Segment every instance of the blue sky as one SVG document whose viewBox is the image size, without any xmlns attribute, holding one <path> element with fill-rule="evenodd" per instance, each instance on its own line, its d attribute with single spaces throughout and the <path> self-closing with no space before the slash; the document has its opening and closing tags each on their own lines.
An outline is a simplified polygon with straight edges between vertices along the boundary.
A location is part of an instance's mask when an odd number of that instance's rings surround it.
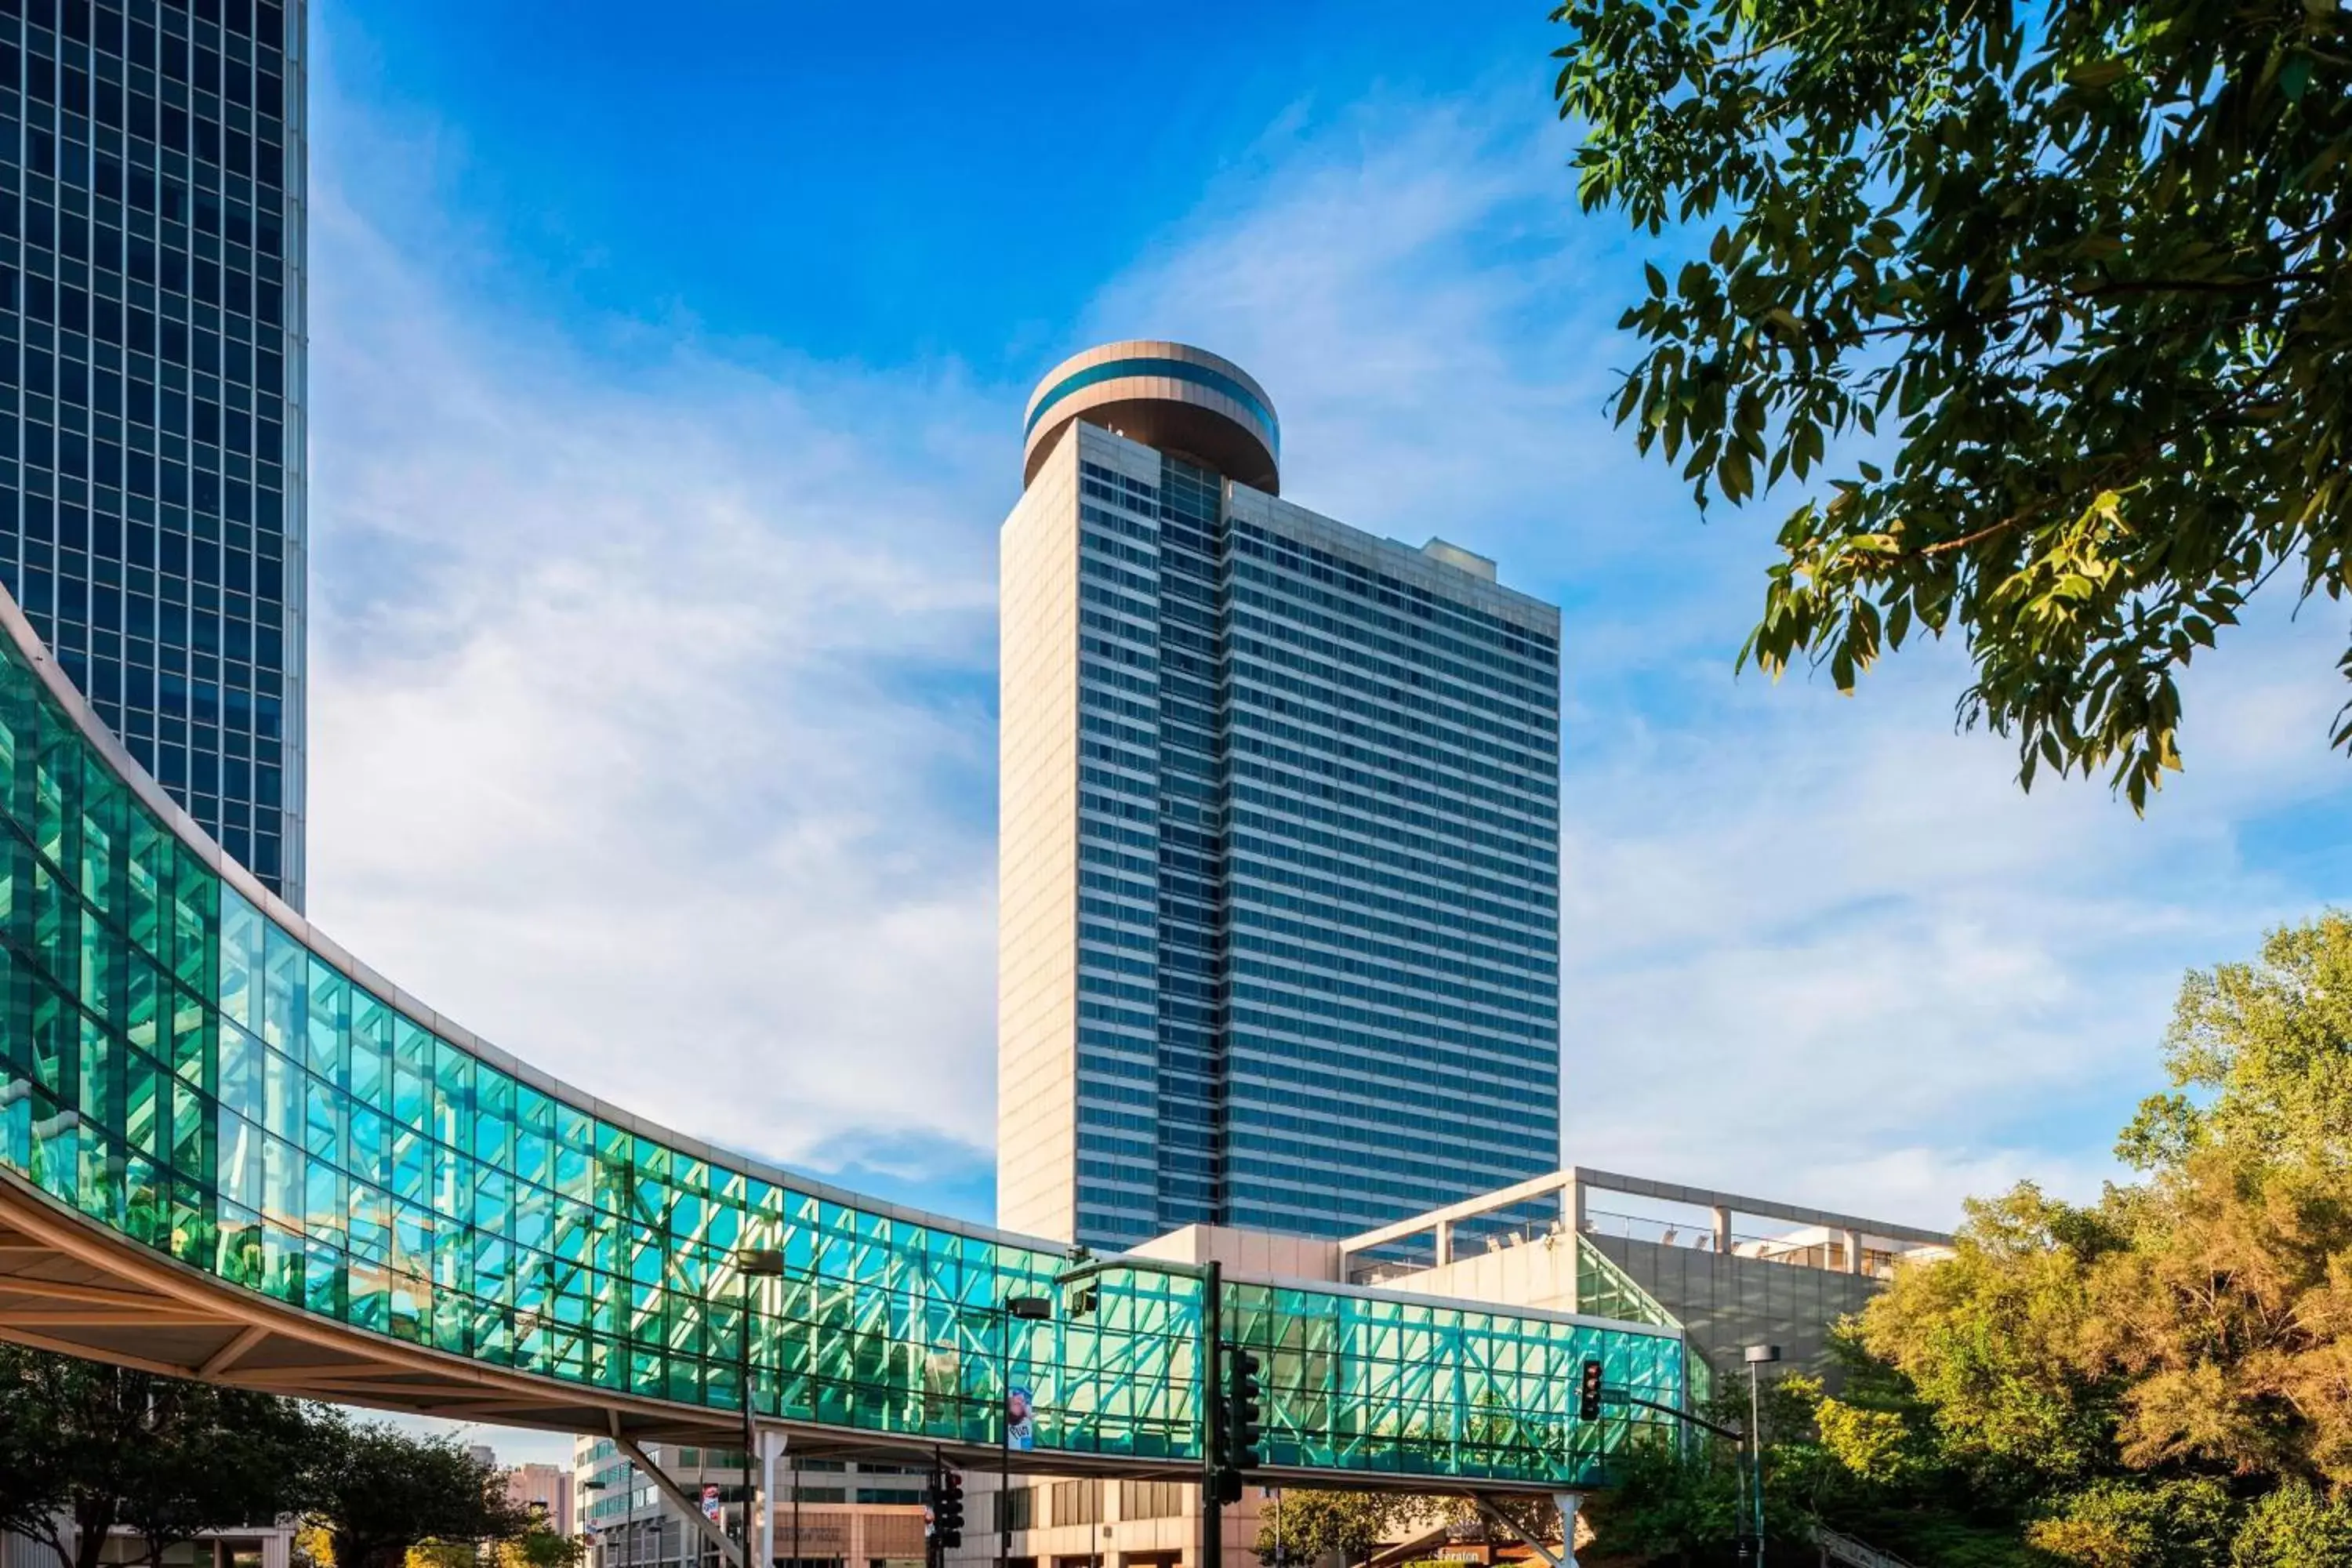
<svg viewBox="0 0 2352 1568">
<path fill-rule="evenodd" d="M 1286 494 L 1375 532 L 1454 538 L 1565 606 L 1564 1118 L 1571 1161 L 1934 1224 L 2021 1176 L 2094 1193 L 2116 1129 L 2158 1080 L 2158 1047 L 2182 969 L 2250 952 L 2265 927 L 2348 896 L 2347 764 L 2326 751 L 2343 614 L 2271 602 L 2189 681 L 2189 773 L 2139 821 L 2097 785 L 2016 790 L 2006 746 L 1952 728 L 1964 665 L 1950 647 L 1906 653 L 1846 700 L 1813 683 L 1733 679 L 1783 496 L 1701 522 L 1682 489 L 1605 424 L 1609 371 L 1633 357 L 1613 323 L 1654 245 L 1575 210 L 1541 5 L 796 6 L 679 0 L 669 7 L 324 0 L 314 12 L 311 912 L 329 931 L 452 1016 L 571 1080 L 681 1128 L 952 1212 L 984 1216 L 992 1203 L 995 527 L 1017 493 L 1020 405 L 1031 383 L 1065 353 L 1111 336 L 1179 336 L 1234 356 L 1267 385 L 1285 420 Z"/>
<path fill-rule="evenodd" d="M 1494 6 L 1431 26 L 1425 7 L 1286 0 L 1286 4 L 781 5 L 751 0 L 668 7 L 654 26 L 642 6 L 513 0 L 493 6 L 419 0 L 412 4 L 322 4 L 318 14 L 328 74 L 323 138 L 334 136 L 333 103 L 451 137 L 461 153 L 442 168 L 441 197 L 499 249 L 504 267 L 485 300 L 538 315 L 682 324 L 742 347 L 883 368 L 951 360 L 985 377 L 1025 381 L 1044 353 L 1070 340 L 1074 308 L 1220 189 L 1248 188 L 1287 142 L 1376 94 L 1508 97 L 1530 121 L 1544 114 L 1549 40 L 1540 5 Z"/>
</svg>

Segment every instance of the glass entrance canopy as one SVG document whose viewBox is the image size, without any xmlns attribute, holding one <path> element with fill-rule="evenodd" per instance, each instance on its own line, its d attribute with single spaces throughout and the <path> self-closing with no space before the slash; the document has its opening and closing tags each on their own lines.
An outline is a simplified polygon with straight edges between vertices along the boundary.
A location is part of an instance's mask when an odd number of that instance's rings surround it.
<svg viewBox="0 0 2352 1568">
<path fill-rule="evenodd" d="M 868 1201 L 643 1123 L 473 1038 L 345 955 L 215 848 L 101 730 L 0 594 L 0 1184 L 99 1236 L 173 1259 L 236 1302 L 291 1309 L 341 1335 L 392 1341 L 506 1373 L 740 1419 L 747 1331 L 738 1249 L 780 1249 L 783 1276 L 750 1280 L 750 1400 L 762 1417 L 910 1445 L 993 1446 L 1008 1384 L 1034 1389 L 1037 1455 L 1196 1474 L 1202 1458 L 1204 1279 L 1139 1259 L 1094 1273 L 1090 1310 L 1055 1283 L 1070 1262 L 1058 1247 Z M 1265 1366 L 1270 1468 L 1513 1486 L 1597 1484 L 1634 1426 L 1622 1409 L 1589 1424 L 1574 1418 L 1580 1363 L 1600 1358 L 1610 1384 L 1670 1405 L 1684 1397 L 1684 1345 L 1675 1328 L 1226 1277 L 1219 1306 L 1226 1337 L 1255 1346 Z M 1015 1320 L 1000 1304 L 1021 1295 L 1055 1299 L 1050 1321 Z"/>
</svg>

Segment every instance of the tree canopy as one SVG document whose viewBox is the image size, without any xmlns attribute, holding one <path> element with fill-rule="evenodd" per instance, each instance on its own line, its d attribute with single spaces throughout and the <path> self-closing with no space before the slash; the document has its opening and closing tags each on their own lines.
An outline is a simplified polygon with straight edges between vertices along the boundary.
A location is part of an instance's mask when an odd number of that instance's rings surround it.
<svg viewBox="0 0 2352 1568">
<path fill-rule="evenodd" d="M 2352 1169 L 2352 918 L 2331 911 L 2312 921 L 2272 932 L 2254 962 L 2222 964 L 2188 976 L 2166 1042 L 2166 1063 L 2176 1091 L 2148 1099 L 2118 1146 L 2118 1154 L 2142 1170 L 2178 1168 L 2200 1147 L 2222 1147 L 2245 1157 L 2342 1172 Z"/>
<path fill-rule="evenodd" d="M 1973 1493 L 2006 1496 L 2024 1540 L 2046 1556 L 2095 1568 L 2230 1568 L 2258 1563 L 2340 1562 L 2352 1535 L 2352 1183 L 2344 1069 L 2352 1054 L 2342 981 L 2352 976 L 2352 921 L 2333 913 L 2271 934 L 2257 963 L 2218 965 L 2184 980 L 2166 1055 L 2179 1091 L 2148 1101 L 2120 1146 L 2146 1178 L 2076 1207 L 2025 1185 L 1999 1200 L 1971 1205 L 1952 1260 L 1905 1271 L 1859 1318 L 1857 1342 L 1894 1379 L 1823 1404 L 1819 1430 L 1848 1471 L 1867 1472 L 1870 1459 L 1837 1438 L 1842 1409 L 1876 1410 L 1896 1426 L 1891 1447 L 1969 1478 Z"/>
<path fill-rule="evenodd" d="M 316 1513 L 327 1532 L 334 1568 L 403 1568 L 412 1550 L 429 1541 L 461 1544 L 468 1550 L 477 1542 L 513 1541 L 525 1535 L 532 1521 L 526 1510 L 509 1498 L 502 1474 L 448 1438 L 415 1436 L 382 1424 L 357 1423 L 338 1415 L 325 1425 L 318 1456 Z"/>
<path fill-rule="evenodd" d="M 2179 674 L 2273 574 L 2332 600 L 2344 596 L 2352 520 L 2352 11 L 2335 0 L 1566 0 L 1559 110 L 1584 129 L 1576 161 L 1584 208 L 1618 210 L 1652 234 L 1686 225 L 1698 255 L 1646 271 L 1646 291 L 1622 318 L 1644 346 L 1613 404 L 1641 447 L 1679 461 L 1698 499 L 1746 502 L 1784 478 L 1819 487 L 1788 514 L 1744 658 L 1773 673 L 1813 660 L 1847 691 L 1876 659 L 1922 633 L 1962 638 L 1975 665 L 1958 715 L 2015 740 L 2027 786 L 2040 769 L 2107 773 L 2137 807 L 2179 758 Z M 2332 737 L 2352 746 L 2352 704 Z"/>
<path fill-rule="evenodd" d="M 1263 1510 L 1254 1550 L 1262 1562 L 1272 1564 L 1307 1564 L 1337 1554 L 1342 1563 L 1356 1564 L 1370 1555 L 1423 1502 L 1389 1493 L 1286 1488 Z"/>
<path fill-rule="evenodd" d="M 2142 1173 L 2087 1204 L 2067 1203 L 2030 1184 L 1969 1205 L 1949 1258 L 1905 1267 L 1837 1340 L 1846 1370 L 1834 1393 L 1801 1378 L 1784 1379 L 1766 1406 L 1768 1529 L 1785 1559 L 1816 1519 L 1928 1568 L 2307 1568 L 2352 1563 L 2352 1097 L 2345 1089 L 2352 1051 L 2352 921 L 2335 912 L 2271 933 L 2256 958 L 2188 974 L 2164 1049 L 2175 1089 L 2146 1103 L 2119 1148 Z M 1661 1449 L 1629 1456 L 1617 1488 L 1592 1506 L 1602 1548 L 1653 1561 L 1729 1562 L 1735 1477 L 1721 1451 Z"/>
<path fill-rule="evenodd" d="M 313 1420 L 301 1405 L 268 1395 L 167 1377 L 0 1343 L 0 1525 L 48 1544 L 64 1568 L 94 1568 L 110 1530 L 125 1525 L 141 1534 L 149 1562 L 160 1562 L 165 1549 L 210 1531 L 271 1519 L 309 1507 Z"/>
</svg>

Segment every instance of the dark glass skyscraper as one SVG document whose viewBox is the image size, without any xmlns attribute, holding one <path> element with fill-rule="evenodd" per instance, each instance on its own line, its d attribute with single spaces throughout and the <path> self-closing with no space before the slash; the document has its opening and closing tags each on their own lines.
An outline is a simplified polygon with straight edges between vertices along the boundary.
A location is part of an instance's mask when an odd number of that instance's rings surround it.
<svg viewBox="0 0 2352 1568">
<path fill-rule="evenodd" d="M 1499 585 L 1491 563 L 1435 540 L 1419 549 L 1358 531 L 1277 498 L 1276 420 L 1266 395 L 1230 363 L 1181 344 L 1130 342 L 1088 352 L 1049 374 L 1031 405 L 1026 492 L 1005 526 L 999 1146 L 1001 1224 L 1119 1247 L 1191 1222 L 1336 1237 L 1543 1173 L 1559 1163 L 1559 623 L 1557 608 Z"/>
<path fill-rule="evenodd" d="M 0 0 L 0 574 L 64 668 L 132 753 L 226 850 L 299 909 L 303 894 L 303 3 L 264 0 Z"/>
</svg>

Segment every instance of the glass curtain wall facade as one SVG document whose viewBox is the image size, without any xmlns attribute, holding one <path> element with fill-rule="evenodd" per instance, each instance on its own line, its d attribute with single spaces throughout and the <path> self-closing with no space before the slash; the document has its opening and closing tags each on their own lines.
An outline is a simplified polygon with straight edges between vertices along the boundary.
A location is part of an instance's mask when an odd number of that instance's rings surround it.
<svg viewBox="0 0 2352 1568">
<path fill-rule="evenodd" d="M 756 1281 L 748 1335 L 758 1412 L 905 1442 L 998 1445 L 1006 1382 L 1034 1388 L 1036 1447 L 1197 1473 L 1202 1453 L 1204 1279 L 1161 1265 L 1110 1261 L 1084 1308 L 1060 1289 L 1062 1248 L 869 1203 L 630 1120 L 447 1026 L 310 933 L 306 922 L 173 827 L 145 782 L 113 766 L 76 709 L 28 664 L 29 630 L 0 599 L 0 1182 L 39 1195 L 99 1234 L 173 1257 L 233 1295 L 284 1305 L 321 1322 L 542 1377 L 712 1412 L 743 1408 L 740 1247 L 781 1250 L 785 1275 Z M 1627 1417 L 1575 1421 L 1576 1366 L 1601 1357 L 1615 1382 L 1670 1404 L 1681 1398 L 1683 1345 L 1674 1329 L 1234 1279 L 1221 1297 L 1226 1332 L 1268 1350 L 1270 1462 L 1351 1473 L 1591 1485 L 1633 1431 Z M 1009 1320 L 999 1304 L 1025 1294 L 1056 1300 L 1052 1321 Z"/>
<path fill-rule="evenodd" d="M 0 576 L 81 691 L 137 758 L 225 849 L 298 909 L 303 898 L 303 0 L 0 0 Z"/>
<path fill-rule="evenodd" d="M 1121 1247 L 1192 1222 L 1335 1237 L 1548 1172 L 1559 1163 L 1558 889 L 1559 643 L 1557 609 L 1496 585 L 1475 557 L 1379 540 L 1082 421 L 1038 472 L 1007 531 L 1006 774 L 1006 876 L 1018 902 L 1066 899 L 1069 969 L 1056 990 L 1035 954 L 1037 917 L 1008 901 L 1004 1130 L 1006 1222 Z M 1066 1173 L 1042 1173 L 1020 1136 L 1029 1127 L 1067 1138 Z M 1068 682 L 1066 711 L 1013 691 L 1013 681 Z M 1045 837 L 1059 812 L 1076 844 L 1058 871 Z M 1060 618 L 1035 610 L 1040 584 L 1075 602 Z"/>
</svg>

